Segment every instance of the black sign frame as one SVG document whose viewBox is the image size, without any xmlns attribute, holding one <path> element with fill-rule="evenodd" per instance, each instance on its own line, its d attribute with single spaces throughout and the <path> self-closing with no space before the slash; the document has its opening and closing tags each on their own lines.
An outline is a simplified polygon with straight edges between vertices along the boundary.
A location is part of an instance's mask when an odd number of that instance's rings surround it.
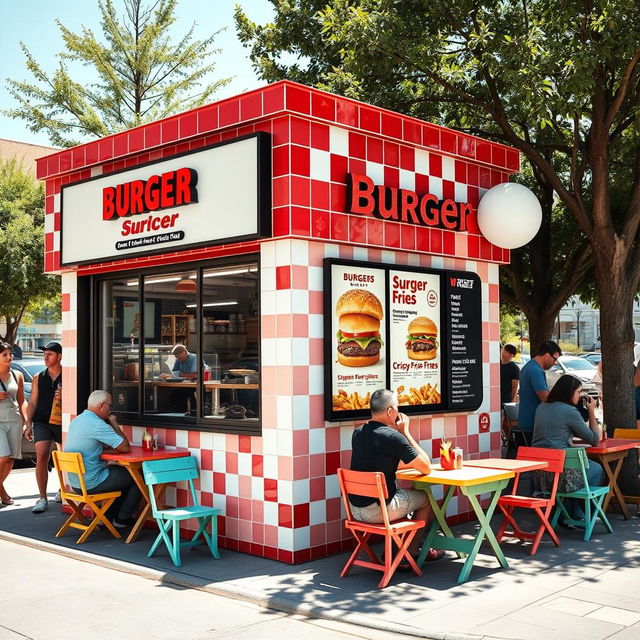
<svg viewBox="0 0 640 640">
<path fill-rule="evenodd" d="M 385 274 L 385 317 L 383 321 L 385 343 L 383 347 L 386 356 L 385 365 L 385 388 L 390 388 L 391 376 L 388 339 L 390 335 L 391 314 L 390 287 L 390 272 L 395 271 L 425 275 L 436 275 L 440 277 L 440 305 L 441 393 L 440 404 L 418 405 L 403 405 L 401 411 L 409 415 L 425 415 L 468 412 L 476 411 L 483 403 L 484 389 L 482 354 L 482 281 L 476 273 L 466 271 L 415 267 L 406 265 L 381 263 L 333 258 L 327 258 L 323 261 L 324 319 L 324 390 L 325 420 L 329 422 L 345 422 L 370 417 L 369 409 L 334 411 L 333 406 L 333 389 L 334 365 L 336 358 L 336 342 L 333 332 L 332 321 L 334 315 L 332 289 L 333 265 L 380 270 Z M 475 312 L 471 317 L 473 324 L 469 331 L 473 343 L 471 349 L 478 360 L 470 373 L 472 386 L 475 391 L 468 402 L 460 402 L 453 406 L 452 367 L 453 346 L 451 342 L 451 331 L 448 320 L 451 314 L 451 292 L 453 285 L 452 278 L 468 285 L 473 293 Z"/>
</svg>

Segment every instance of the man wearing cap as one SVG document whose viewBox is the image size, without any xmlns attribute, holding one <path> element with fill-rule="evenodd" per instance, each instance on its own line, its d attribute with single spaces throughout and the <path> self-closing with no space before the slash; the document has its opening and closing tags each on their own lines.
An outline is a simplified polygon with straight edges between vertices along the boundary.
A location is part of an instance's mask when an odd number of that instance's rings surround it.
<svg viewBox="0 0 640 640">
<path fill-rule="evenodd" d="M 61 361 L 62 355 L 62 348 L 59 342 L 52 341 L 40 348 L 44 353 L 44 363 L 47 368 L 33 377 L 31 394 L 27 410 L 27 419 L 25 433 L 26 439 L 34 441 L 36 450 L 36 477 L 39 493 L 39 497 L 31 512 L 35 513 L 42 513 L 48 508 L 47 492 L 48 472 L 48 465 L 51 441 L 55 441 L 60 450 L 62 441 L 61 432 L 61 395 L 62 373 Z M 60 491 L 56 495 L 56 502 L 60 502 Z"/>
</svg>

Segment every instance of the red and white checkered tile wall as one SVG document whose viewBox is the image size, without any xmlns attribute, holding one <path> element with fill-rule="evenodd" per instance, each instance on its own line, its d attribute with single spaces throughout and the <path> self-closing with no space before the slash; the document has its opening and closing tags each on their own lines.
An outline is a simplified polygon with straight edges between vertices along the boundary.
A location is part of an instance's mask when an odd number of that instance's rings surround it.
<svg viewBox="0 0 640 640">
<path fill-rule="evenodd" d="M 477 204 L 484 190 L 507 179 L 518 167 L 517 151 L 293 83 L 284 82 L 57 154 L 38 161 L 38 176 L 46 180 L 46 270 L 60 272 L 60 189 L 63 185 L 261 130 L 272 134 L 273 196 L 273 239 L 171 253 L 80 267 L 63 273 L 63 333 L 65 376 L 64 429 L 76 412 L 76 333 L 78 322 L 76 299 L 76 276 L 260 251 L 261 260 L 262 437 L 251 437 L 165 429 L 153 430 L 166 445 L 188 447 L 201 463 L 200 496 L 203 503 L 221 507 L 220 542 L 225 547 L 288 562 L 298 562 L 338 552 L 351 543 L 344 536 L 336 467 L 349 464 L 352 423 L 334 424 L 323 421 L 323 365 L 322 260 L 329 256 L 405 265 L 470 270 L 481 276 L 485 399 L 477 413 L 414 418 L 411 427 L 427 451 L 437 458 L 441 439 L 450 437 L 471 456 L 499 453 L 499 336 L 498 263 L 509 262 L 509 252 L 491 245 L 480 234 L 473 214 L 469 217 L 467 234 L 345 214 L 346 172 L 366 173 L 374 182 Z M 449 514 L 463 520 L 470 507 L 462 499 L 452 501 Z M 491 432 L 479 432 L 478 413 L 491 413 Z M 180 487 L 167 493 L 170 501 L 186 502 L 186 488 Z M 133 441 L 140 442 L 142 428 L 128 428 Z"/>
</svg>

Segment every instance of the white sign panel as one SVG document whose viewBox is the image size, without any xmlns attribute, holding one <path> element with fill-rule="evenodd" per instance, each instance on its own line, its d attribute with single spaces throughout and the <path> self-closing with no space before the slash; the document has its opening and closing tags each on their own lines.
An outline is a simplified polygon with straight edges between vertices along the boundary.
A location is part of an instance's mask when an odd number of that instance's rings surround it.
<svg viewBox="0 0 640 640">
<path fill-rule="evenodd" d="M 142 254 L 174 251 L 195 245 L 211 245 L 270 235 L 270 173 L 267 137 L 260 133 L 251 136 L 121 172 L 64 187 L 62 193 L 62 221 L 61 240 L 62 264 L 92 263 Z"/>
</svg>

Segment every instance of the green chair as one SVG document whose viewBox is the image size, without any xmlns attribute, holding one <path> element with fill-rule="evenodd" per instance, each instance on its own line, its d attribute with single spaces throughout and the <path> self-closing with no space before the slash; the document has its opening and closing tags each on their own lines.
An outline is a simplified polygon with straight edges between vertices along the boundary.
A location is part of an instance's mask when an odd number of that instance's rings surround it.
<svg viewBox="0 0 640 640">
<path fill-rule="evenodd" d="M 220 510 L 215 508 L 199 505 L 197 499 L 193 480 L 199 476 L 195 458 L 191 456 L 149 461 L 145 461 L 142 466 L 145 483 L 148 487 L 153 516 L 156 520 L 160 531 L 146 557 L 152 557 L 160 544 L 163 540 L 176 567 L 181 565 L 180 553 L 181 547 L 192 548 L 198 543 L 201 534 L 215 559 L 219 558 L 217 543 L 217 516 Z M 193 506 L 158 509 L 154 488 L 158 485 L 183 481 L 188 481 L 193 502 Z M 196 518 L 199 525 L 198 529 L 190 541 L 184 542 L 180 541 L 179 525 L 181 521 Z M 212 533 L 208 533 L 206 527 L 210 520 Z M 169 529 L 172 529 L 172 539 L 169 538 Z"/>
<path fill-rule="evenodd" d="M 610 490 L 609 486 L 601 486 L 589 487 L 586 471 L 590 465 L 584 447 L 566 448 L 564 469 L 574 468 L 580 469 L 584 483 L 583 488 L 570 492 L 564 492 L 558 491 L 556 495 L 556 508 L 551 525 L 555 529 L 561 513 L 566 523 L 585 529 L 584 540 L 589 541 L 598 518 L 602 521 L 607 530 L 612 534 L 613 530 L 602 506 L 605 496 Z M 569 498 L 583 500 L 585 517 L 579 521 L 570 517 L 563 501 Z"/>
</svg>

